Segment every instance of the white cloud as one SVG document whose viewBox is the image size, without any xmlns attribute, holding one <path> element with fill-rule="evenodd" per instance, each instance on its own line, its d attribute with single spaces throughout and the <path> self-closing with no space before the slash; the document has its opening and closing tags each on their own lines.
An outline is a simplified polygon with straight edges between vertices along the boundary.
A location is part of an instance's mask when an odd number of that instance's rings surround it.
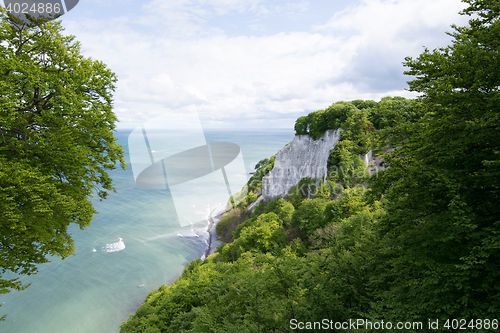
<svg viewBox="0 0 500 333">
<path fill-rule="evenodd" d="M 341 12 L 335 14 L 328 23 L 317 28 L 330 28 L 336 30 L 345 30 L 350 29 L 359 31 L 366 35 L 374 35 L 383 32 L 390 36 L 398 33 L 399 29 L 418 28 L 423 26 L 432 28 L 445 26 L 447 27 L 457 19 L 457 13 L 464 8 L 464 4 L 459 1 L 452 0 L 364 0 L 361 6 L 350 7 Z"/>
<path fill-rule="evenodd" d="M 251 11 L 257 11 L 261 9 L 260 5 L 264 0 L 171 0 L 167 1 L 159 0 L 154 0 L 144 6 L 145 10 L 161 17 L 171 17 L 178 14 L 183 19 L 193 19 L 198 18 L 205 19 L 215 15 L 227 15 L 234 12 L 241 13 Z"/>
<path fill-rule="evenodd" d="M 265 9 L 268 14 L 277 9 L 260 0 L 186 0 L 160 1 L 155 0 L 146 5 L 143 13 L 106 21 L 83 19 L 64 23 L 82 42 L 86 54 L 103 61 L 118 74 L 119 80 L 115 100 L 120 127 L 133 127 L 163 112 L 193 103 L 197 105 L 205 126 L 248 126 L 291 127 L 296 117 L 309 111 L 323 109 L 337 100 L 366 99 L 378 99 L 387 95 L 412 95 L 404 90 L 406 86 L 401 63 L 406 55 L 417 56 L 422 50 L 422 45 L 445 46 L 449 40 L 445 33 L 451 23 L 457 22 L 457 13 L 463 6 L 452 0 L 410 0 L 392 1 L 368 0 L 356 7 L 351 7 L 332 16 L 331 20 L 309 31 L 295 32 L 258 36 L 229 36 L 221 27 L 205 23 L 210 16 L 249 12 L 260 14 Z M 308 2 L 302 1 L 288 7 L 292 11 L 307 10 Z"/>
<path fill-rule="evenodd" d="M 270 5 L 264 6 L 263 4 L 260 8 L 260 14 L 267 15 L 274 14 L 278 14 L 292 16 L 298 13 L 306 12 L 310 9 L 310 5 L 309 1 L 303 0 L 299 2 L 288 2 L 283 4 L 275 5 Z"/>
<path fill-rule="evenodd" d="M 400 83 L 411 78 L 403 76 L 404 68 L 402 64 L 406 56 L 418 56 L 423 50 L 423 45 L 432 48 L 446 46 L 450 41 L 450 37 L 445 34 L 453 23 L 466 24 L 466 19 L 456 14 L 464 8 L 464 4 L 454 0 L 391 0 L 387 1 L 375 0 L 365 0 L 361 6 L 349 8 L 335 15 L 327 24 L 316 26 L 314 30 L 339 36 L 345 40 L 343 44 L 350 57 L 350 63 L 343 68 L 341 79 L 345 82 L 350 82 L 360 90 L 369 91 L 384 91 L 395 89 Z"/>
</svg>

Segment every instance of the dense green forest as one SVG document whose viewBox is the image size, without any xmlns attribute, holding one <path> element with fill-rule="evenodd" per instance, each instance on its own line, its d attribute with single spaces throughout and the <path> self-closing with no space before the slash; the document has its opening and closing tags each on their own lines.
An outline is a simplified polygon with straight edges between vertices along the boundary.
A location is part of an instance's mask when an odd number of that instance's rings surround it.
<svg viewBox="0 0 500 333">
<path fill-rule="evenodd" d="M 224 241 L 215 254 L 204 260 L 194 260 L 175 283 L 152 291 L 137 312 L 121 325 L 121 332 L 294 332 L 300 329 L 340 331 L 354 330 L 352 326 L 335 327 L 335 323 L 361 319 L 371 322 L 409 323 L 393 331 L 446 331 L 497 332 L 500 301 L 500 44 L 499 1 L 469 1 L 463 15 L 471 15 L 468 27 L 454 27 L 452 46 L 431 51 L 425 50 L 418 58 L 406 58 L 407 73 L 415 78 L 409 82 L 410 90 L 421 93 L 416 100 L 388 96 L 379 102 L 358 100 L 339 103 L 296 120 L 295 132 L 318 138 L 328 128 L 343 128 L 341 140 L 331 152 L 328 177 L 325 182 L 305 178 L 284 197 L 260 203 L 253 213 L 245 208 L 257 198 L 262 178 L 273 166 L 274 158 L 259 162 L 259 170 L 248 182 L 249 193 L 236 208 L 226 214 L 216 228 Z M 359 157 L 370 149 L 383 160 L 384 169 L 371 175 Z M 357 331 L 385 331 L 366 325 L 356 326 Z"/>
</svg>

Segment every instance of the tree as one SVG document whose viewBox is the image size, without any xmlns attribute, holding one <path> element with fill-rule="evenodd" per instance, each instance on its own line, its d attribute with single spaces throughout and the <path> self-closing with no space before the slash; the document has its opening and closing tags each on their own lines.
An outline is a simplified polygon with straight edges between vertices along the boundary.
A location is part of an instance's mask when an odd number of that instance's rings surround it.
<svg viewBox="0 0 500 333">
<path fill-rule="evenodd" d="M 308 134 L 310 120 L 309 119 L 307 116 L 302 116 L 297 119 L 294 127 L 296 135 L 301 135 Z"/>
<path fill-rule="evenodd" d="M 295 228 L 299 228 L 305 232 L 307 236 L 311 236 L 318 228 L 325 226 L 325 222 L 323 214 L 328 201 L 324 199 L 304 199 L 300 205 L 297 210 L 294 211 L 291 224 Z"/>
<path fill-rule="evenodd" d="M 66 229 L 70 223 L 76 223 L 82 228 L 88 226 L 95 212 L 88 198 L 96 194 L 102 199 L 113 189 L 112 182 L 106 170 L 115 168 L 117 162 L 125 169 L 124 152 L 116 142 L 113 132 L 117 120 L 112 110 L 112 93 L 115 88 L 116 76 L 103 63 L 83 57 L 80 52 L 80 44 L 71 36 L 63 36 L 60 22 L 40 20 L 14 27 L 8 14 L 2 9 L 0 14 L 0 248 L 0 294 L 23 287 L 18 279 L 2 280 L 1 275 L 7 271 L 19 274 L 34 274 L 37 270 L 37 264 L 48 262 L 47 255 L 56 255 L 64 258 L 74 252 L 73 242 Z"/>
<path fill-rule="evenodd" d="M 289 224 L 291 220 L 293 213 L 295 209 L 291 203 L 282 198 L 276 198 L 272 200 L 272 201 L 268 203 L 264 210 L 264 213 L 267 213 L 272 212 L 276 214 L 280 220 L 282 220 L 285 224 Z"/>
<path fill-rule="evenodd" d="M 417 115 L 415 111 L 415 100 L 407 99 L 403 97 L 385 97 L 371 110 L 370 119 L 375 129 L 380 129 L 387 128 L 406 121 L 411 122 L 417 120 Z"/>
<path fill-rule="evenodd" d="M 262 214 L 254 219 L 250 219 L 239 226 L 233 234 L 234 242 L 224 245 L 221 252 L 224 259 L 228 261 L 236 260 L 244 253 L 248 251 L 260 252 L 265 253 L 270 252 L 284 246 L 288 241 L 285 230 L 283 227 L 283 222 L 276 213 L 271 212 Z"/>
<path fill-rule="evenodd" d="M 500 141 L 500 21 L 500 3 L 496 1 L 466 0 L 469 5 L 461 14 L 474 15 L 466 27 L 454 27 L 453 45 L 432 51 L 426 50 L 416 59 L 406 58 L 407 73 L 417 77 L 409 82 L 410 90 L 420 92 L 424 115 L 414 123 L 401 125 L 392 139 L 392 147 L 399 147 L 386 160 L 390 168 L 373 181 L 374 188 L 382 193 L 388 201 L 388 213 L 380 225 L 382 234 L 387 240 L 386 256 L 390 256 L 389 267 L 383 267 L 384 273 L 379 285 L 386 288 L 384 307 L 408 318 L 491 318 L 500 311 L 500 272 L 498 268 L 500 261 Z"/>
</svg>

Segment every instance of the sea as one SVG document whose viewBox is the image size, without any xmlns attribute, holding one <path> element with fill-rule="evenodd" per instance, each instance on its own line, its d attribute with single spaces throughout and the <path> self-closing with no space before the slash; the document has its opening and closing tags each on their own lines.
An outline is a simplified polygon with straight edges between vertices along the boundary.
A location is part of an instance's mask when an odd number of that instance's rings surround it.
<svg viewBox="0 0 500 333">
<path fill-rule="evenodd" d="M 167 189 L 148 189 L 137 186 L 131 166 L 127 139 L 132 130 L 119 130 L 114 134 L 126 152 L 125 156 L 128 166 L 125 170 L 118 168 L 109 172 L 114 182 L 116 193 L 111 193 L 107 199 L 100 201 L 97 197 L 91 200 L 97 212 L 90 226 L 82 230 L 77 225 L 70 225 L 69 231 L 75 243 L 76 254 L 63 260 L 57 257 L 49 258 L 51 262 L 39 265 L 37 274 L 20 278 L 22 282 L 30 285 L 27 289 L 0 295 L 0 317 L 6 314 L 6 320 L 0 323 L 0 333 L 117 333 L 121 323 L 129 318 L 129 314 L 134 313 L 150 292 L 163 284 L 169 284 L 179 277 L 188 263 L 198 258 L 203 258 L 208 246 L 207 220 L 194 225 L 180 225 L 171 192 Z M 237 130 L 219 130 L 212 129 L 203 131 L 207 142 L 227 142 L 236 144 L 240 147 L 247 175 L 251 172 L 258 161 L 270 157 L 293 139 L 295 133 L 289 129 Z"/>
</svg>

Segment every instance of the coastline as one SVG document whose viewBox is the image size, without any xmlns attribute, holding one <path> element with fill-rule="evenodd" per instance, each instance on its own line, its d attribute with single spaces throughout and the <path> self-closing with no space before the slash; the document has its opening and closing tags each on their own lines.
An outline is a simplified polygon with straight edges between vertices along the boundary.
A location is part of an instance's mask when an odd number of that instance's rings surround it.
<svg viewBox="0 0 500 333">
<path fill-rule="evenodd" d="M 221 212 L 217 213 L 217 215 L 213 216 L 215 209 L 211 212 L 208 217 L 210 223 L 207 229 L 208 235 L 209 233 L 208 242 L 208 247 L 202 259 L 202 260 L 206 259 L 209 255 L 214 254 L 217 247 L 222 244 L 222 243 L 216 233 L 215 227 L 220 220 L 225 210 Z"/>
</svg>

